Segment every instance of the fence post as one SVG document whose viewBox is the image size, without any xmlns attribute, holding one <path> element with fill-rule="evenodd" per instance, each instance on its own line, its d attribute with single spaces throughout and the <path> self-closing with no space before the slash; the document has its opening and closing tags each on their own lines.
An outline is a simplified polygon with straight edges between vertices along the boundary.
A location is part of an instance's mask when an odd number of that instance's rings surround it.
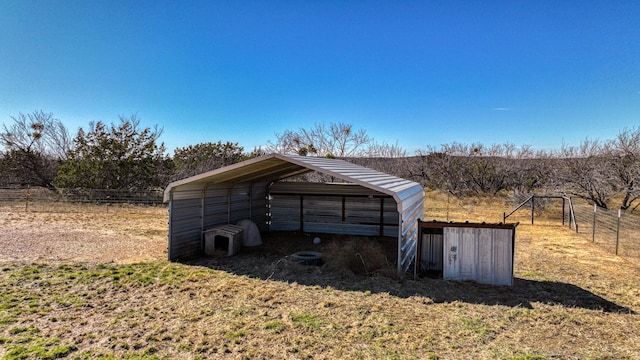
<svg viewBox="0 0 640 360">
<path fill-rule="evenodd" d="M 25 211 L 28 212 L 29 210 L 29 205 L 30 191 L 30 187 L 28 184 L 26 192 L 25 205 Z"/>
<path fill-rule="evenodd" d="M 619 240 L 620 226 L 621 211 L 619 208 L 618 210 L 617 228 L 616 235 L 616 241 L 615 254 L 618 255 Z"/>
<path fill-rule="evenodd" d="M 446 217 L 446 221 L 449 222 L 449 218 L 450 198 L 450 191 L 447 191 L 447 204 Z"/>
<path fill-rule="evenodd" d="M 534 194 L 531 198 L 531 224 L 534 225 L 534 219 L 535 201 L 535 196 Z"/>
<path fill-rule="evenodd" d="M 593 215 L 592 233 L 592 242 L 596 243 L 595 242 L 596 222 L 596 216 L 597 206 L 598 205 L 594 204 Z"/>
<path fill-rule="evenodd" d="M 562 226 L 566 225 L 565 224 L 565 203 L 566 201 L 564 197 L 562 199 Z"/>
</svg>

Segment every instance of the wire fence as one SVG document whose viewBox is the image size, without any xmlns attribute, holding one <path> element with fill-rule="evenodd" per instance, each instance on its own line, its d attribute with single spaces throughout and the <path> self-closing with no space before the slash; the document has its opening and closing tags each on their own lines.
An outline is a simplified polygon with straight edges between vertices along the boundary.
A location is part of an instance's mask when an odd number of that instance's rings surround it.
<svg viewBox="0 0 640 360">
<path fill-rule="evenodd" d="M 549 219 L 556 219 L 564 225 L 607 251 L 623 257 L 632 262 L 640 264 L 640 216 L 618 210 L 611 210 L 598 207 L 583 199 L 564 196 L 531 196 L 504 216 L 505 220 L 513 215 L 529 213 L 532 225 L 535 218 L 542 215 Z"/>
<path fill-rule="evenodd" d="M 466 222 L 475 222 L 498 223 L 503 222 L 503 214 L 506 204 L 502 201 L 498 201 L 493 197 L 458 197 L 445 193 L 427 191 L 425 194 L 424 209 L 425 207 L 424 218 L 425 221 Z M 522 214 L 515 214 L 510 221 L 512 223 L 520 222 L 527 218 L 527 213 L 520 216 Z"/>
<path fill-rule="evenodd" d="M 619 210 L 611 210 L 598 207 L 589 203 L 582 199 L 572 198 L 571 201 L 573 210 L 574 224 L 569 225 L 578 233 L 588 238 L 594 243 L 610 252 L 622 256 L 636 258 L 640 258 L 640 216 L 633 214 L 629 214 Z M 569 224 L 571 215 L 568 211 L 566 215 L 565 223 Z"/>
<path fill-rule="evenodd" d="M 146 207 L 156 207 L 163 206 L 163 190 L 156 189 L 146 190 L 85 189 L 53 189 L 24 187 L 26 188 L 0 188 L 0 210 L 5 211 L 26 211 L 69 212 L 104 212 L 124 210 L 129 211 L 142 210 Z"/>
</svg>

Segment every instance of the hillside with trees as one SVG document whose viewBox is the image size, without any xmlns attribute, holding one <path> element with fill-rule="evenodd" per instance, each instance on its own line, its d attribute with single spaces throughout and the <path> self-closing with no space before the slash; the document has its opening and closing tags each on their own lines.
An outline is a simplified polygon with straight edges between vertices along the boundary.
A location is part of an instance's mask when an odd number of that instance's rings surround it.
<svg viewBox="0 0 640 360">
<path fill-rule="evenodd" d="M 453 143 L 425 147 L 411 156 L 398 144 L 379 143 L 363 130 L 346 123 L 317 124 L 309 128 L 291 129 L 275 135 L 275 140 L 249 152 L 237 143 L 222 140 L 178 148 L 169 156 L 161 139 L 162 130 L 159 126 L 143 128 L 137 115 L 120 116 L 117 123 L 91 122 L 86 129 L 82 128 L 72 137 L 62 121 L 50 113 L 36 111 L 11 117 L 0 130 L 0 187 L 86 188 L 128 190 L 161 189 L 172 181 L 215 169 L 270 152 L 347 159 L 355 163 L 421 183 L 427 189 L 444 191 L 458 197 L 506 193 L 517 199 L 534 194 L 565 194 L 585 199 L 601 207 L 635 211 L 640 205 L 640 128 L 622 130 L 616 138 L 604 141 L 586 139 L 576 146 L 564 145 L 557 151 L 534 151 L 530 146 L 509 144 Z"/>
</svg>

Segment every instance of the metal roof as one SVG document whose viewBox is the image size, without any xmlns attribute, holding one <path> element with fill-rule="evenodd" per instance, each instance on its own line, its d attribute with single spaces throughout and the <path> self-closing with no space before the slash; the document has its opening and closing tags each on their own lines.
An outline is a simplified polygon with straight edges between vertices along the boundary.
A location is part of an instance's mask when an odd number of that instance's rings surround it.
<svg viewBox="0 0 640 360">
<path fill-rule="evenodd" d="M 276 181 L 307 172 L 317 171 L 350 183 L 354 183 L 373 190 L 392 196 L 400 203 L 406 199 L 423 193 L 423 187 L 418 183 L 387 174 L 342 160 L 317 157 L 310 157 L 272 153 L 177 181 L 169 184 L 165 190 L 164 197 L 165 202 L 169 201 L 171 192 L 183 190 L 195 190 L 202 189 L 211 184 L 227 183 L 231 185 L 239 183 L 250 183 L 260 181 Z"/>
</svg>

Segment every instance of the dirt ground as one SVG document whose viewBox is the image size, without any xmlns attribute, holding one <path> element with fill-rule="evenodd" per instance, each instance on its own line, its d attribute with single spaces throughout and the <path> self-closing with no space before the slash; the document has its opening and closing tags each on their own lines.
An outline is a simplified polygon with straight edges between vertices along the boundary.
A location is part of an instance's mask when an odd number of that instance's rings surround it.
<svg viewBox="0 0 640 360">
<path fill-rule="evenodd" d="M 15 209 L 4 209 L 0 207 L 0 262 L 15 261 L 75 262 L 126 263 L 165 259 L 167 255 L 167 210 L 163 208 L 125 208 L 106 210 L 100 207 L 69 208 L 61 212 L 15 211 Z"/>
<path fill-rule="evenodd" d="M 22 261 L 26 262 L 97 263 L 109 263 L 124 264 L 167 259 L 167 211 L 163 208 L 144 208 L 136 207 L 106 211 L 100 207 L 87 207 L 82 211 L 44 212 L 40 211 L 0 211 L 0 262 Z M 293 253 L 305 250 L 322 252 L 326 261 L 334 263 L 335 267 L 346 265 L 341 257 L 346 248 L 336 246 L 338 242 L 362 242 L 363 237 L 333 235 L 321 235 L 321 244 L 313 244 L 314 235 L 301 232 L 276 232 L 262 234 L 263 245 L 256 248 L 244 248 L 234 257 L 223 256 L 226 250 L 215 256 L 192 260 L 196 263 L 202 263 L 239 272 L 268 272 L 275 262 L 280 266 L 292 261 L 290 257 Z M 395 269 L 397 250 L 394 238 L 374 238 L 375 249 L 358 249 L 368 267 L 389 272 Z M 366 252 L 382 253 L 380 259 L 367 259 Z M 365 272 L 369 269 L 356 269 L 356 272 Z M 375 260 L 376 264 L 369 264 Z"/>
</svg>

